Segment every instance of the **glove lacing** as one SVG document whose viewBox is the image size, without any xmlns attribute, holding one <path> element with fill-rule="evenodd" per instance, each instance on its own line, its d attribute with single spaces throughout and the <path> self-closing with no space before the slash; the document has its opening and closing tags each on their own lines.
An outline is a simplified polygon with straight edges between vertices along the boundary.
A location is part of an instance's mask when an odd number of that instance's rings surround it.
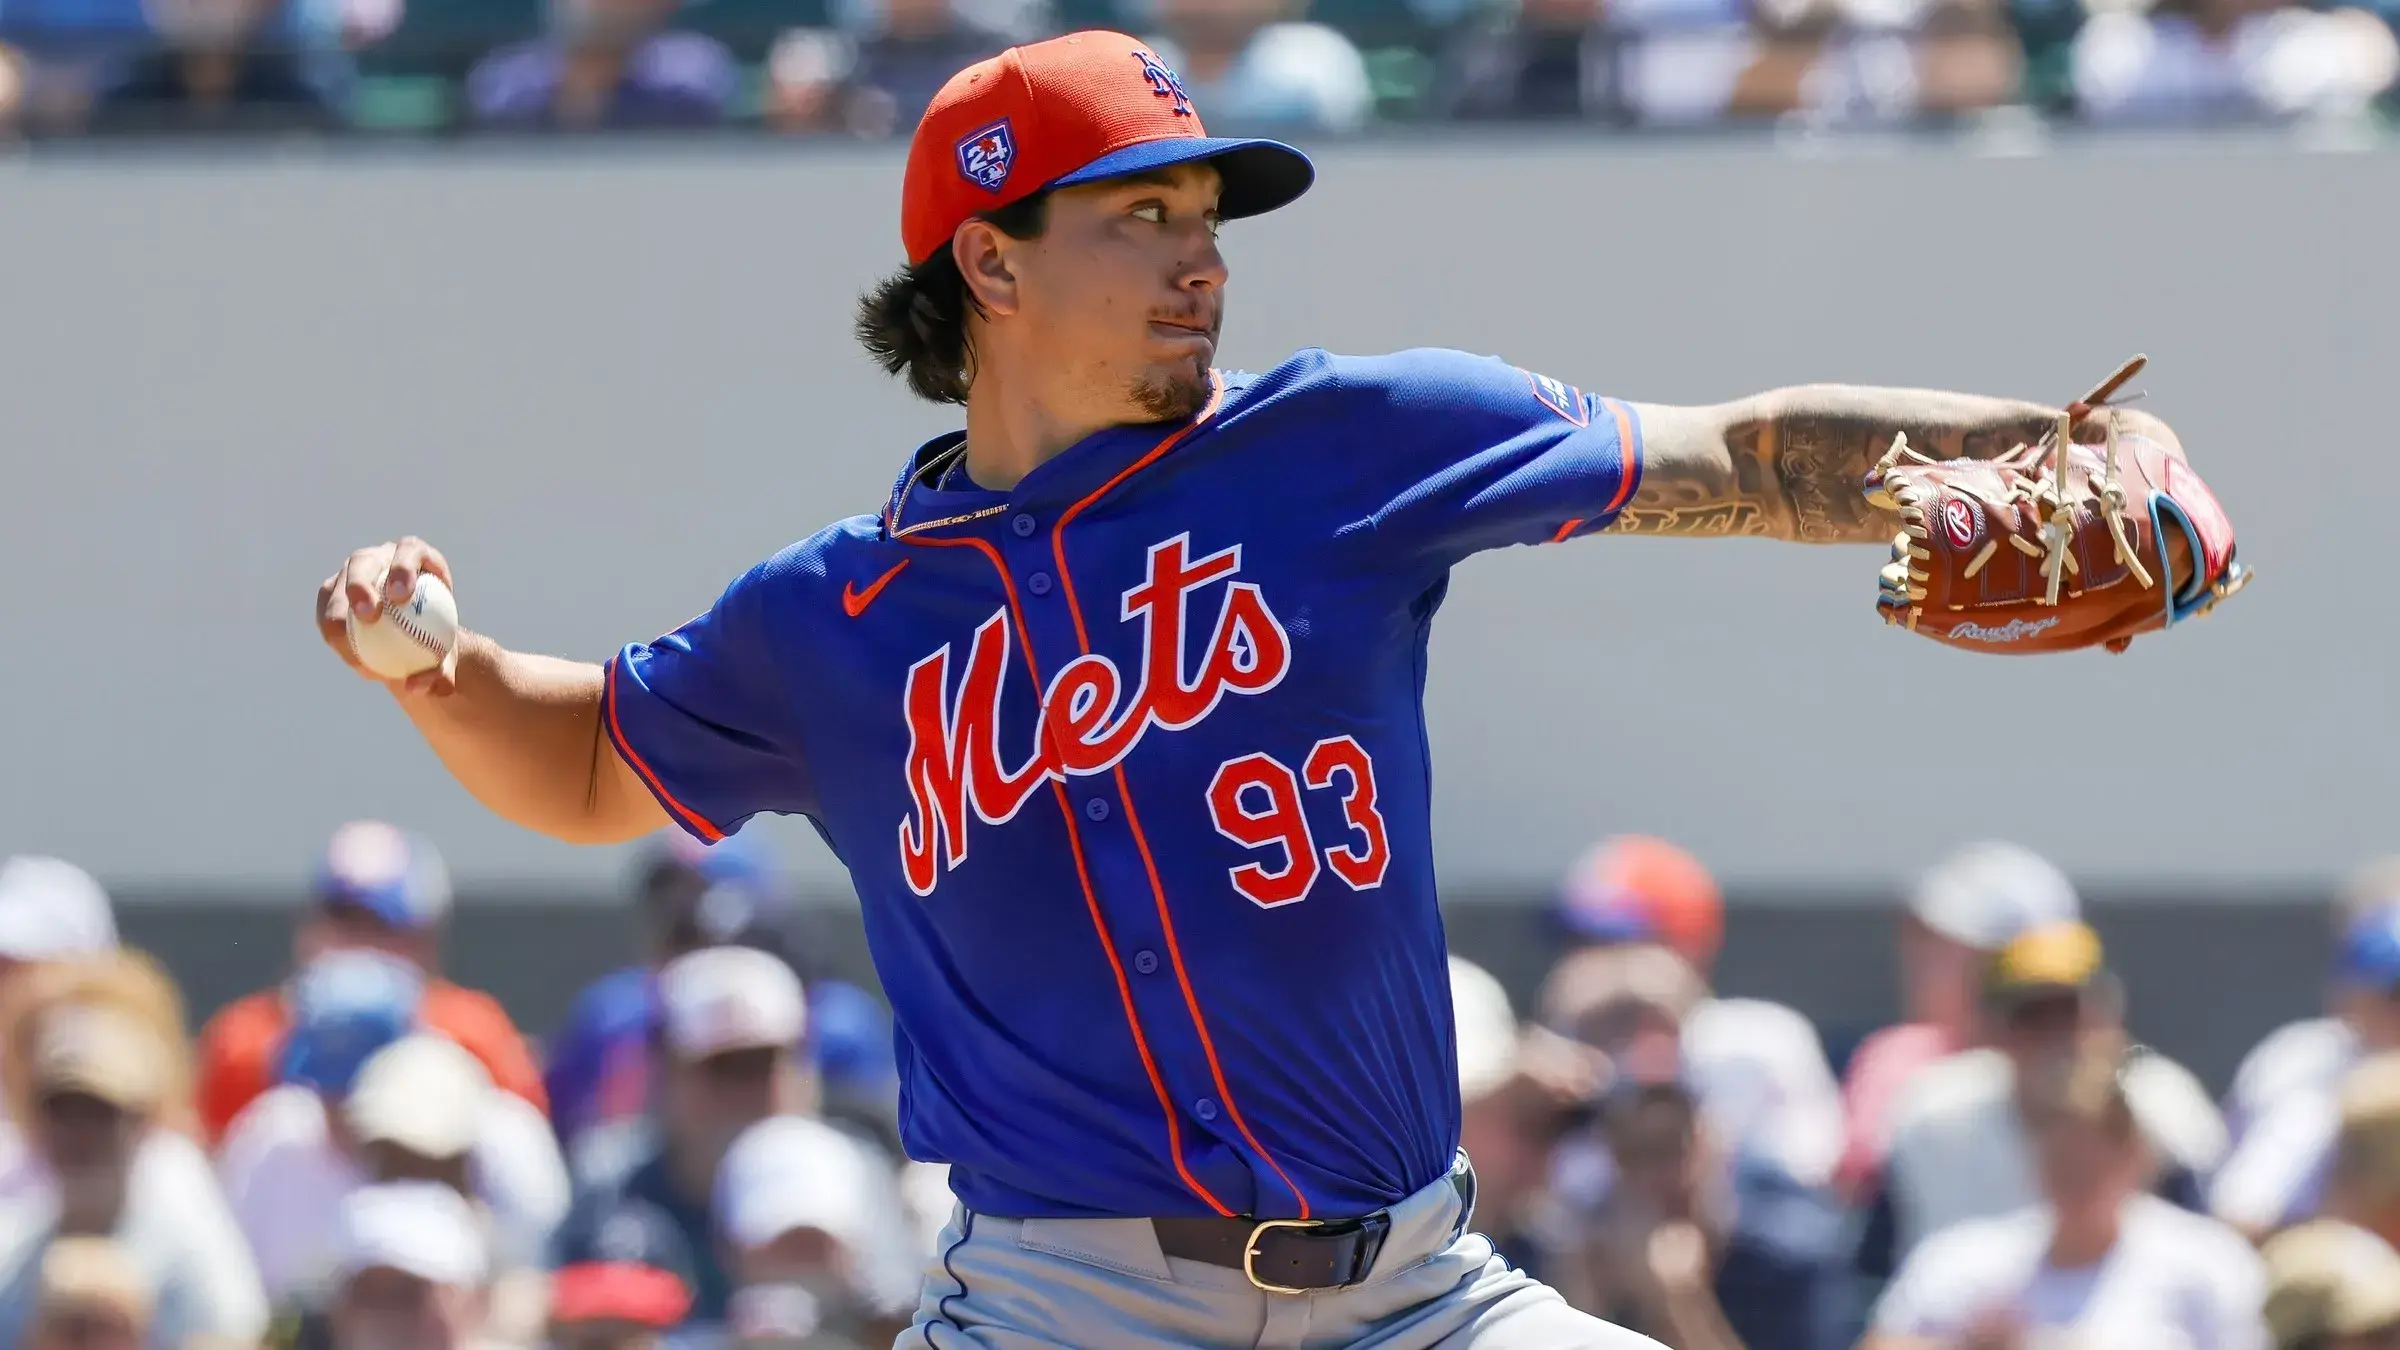
<svg viewBox="0 0 2400 1350">
<path fill-rule="evenodd" d="M 2110 397 L 2147 363 L 2137 355 L 2084 397 L 2060 413 L 2055 427 L 2033 446 L 2019 444 L 1994 462 L 2017 467 L 2026 474 L 2012 483 L 2005 504 L 2028 503 L 2043 522 L 2038 545 L 2010 531 L 2000 531 L 1969 560 L 1960 575 L 1974 578 L 1994 555 L 2001 538 L 2026 555 L 2038 558 L 2047 585 L 2039 604 L 2058 606 L 2066 576 L 2081 574 L 2073 552 L 2074 506 L 2067 489 L 2067 468 L 2075 427 L 2096 411 L 2107 411 L 2105 453 L 2101 475 L 2090 486 L 2096 497 L 2095 508 L 2109 531 L 2115 558 L 2145 590 L 2156 584 L 2131 542 L 2126 521 L 2130 508 L 2119 474 L 2119 424 Z M 1932 466 L 1943 462 L 1913 449 L 1902 430 L 1876 466 L 1882 502 L 1898 513 L 1904 528 L 1894 541 L 1894 561 L 1883 570 L 1884 585 L 1909 600 L 1906 627 L 1915 631 L 1931 574 L 1916 565 L 1932 561 L 1924 490 L 1898 467 L 1904 462 Z"/>
</svg>

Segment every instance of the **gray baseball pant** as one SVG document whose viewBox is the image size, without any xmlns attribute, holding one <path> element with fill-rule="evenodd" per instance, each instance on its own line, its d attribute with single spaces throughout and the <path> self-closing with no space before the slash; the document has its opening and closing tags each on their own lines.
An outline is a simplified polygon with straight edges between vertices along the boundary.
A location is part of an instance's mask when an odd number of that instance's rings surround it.
<svg viewBox="0 0 2400 1350">
<path fill-rule="evenodd" d="M 1465 1231 L 1468 1216 L 1456 1187 L 1444 1178 L 1390 1207 L 1391 1229 L 1364 1282 L 1345 1289 L 1299 1295 L 1263 1293 L 1242 1272 L 1164 1255 L 1147 1219 L 1003 1219 L 955 1208 L 910 1329 L 895 1342 L 894 1350 L 1327 1350 L 1663 1350 L 1656 1342 L 1573 1309 L 1557 1293 L 1500 1260 L 1488 1238 Z"/>
</svg>

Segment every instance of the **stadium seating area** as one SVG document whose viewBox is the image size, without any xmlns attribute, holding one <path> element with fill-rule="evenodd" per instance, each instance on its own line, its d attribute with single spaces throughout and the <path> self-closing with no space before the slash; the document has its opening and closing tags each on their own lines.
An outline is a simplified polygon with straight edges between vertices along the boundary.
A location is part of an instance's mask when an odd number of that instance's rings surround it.
<svg viewBox="0 0 2400 1350">
<path fill-rule="evenodd" d="M 337 830 L 292 929 L 289 971 L 189 1028 L 182 981 L 210 972 L 121 945 L 113 902 L 86 872 L 54 857 L 0 859 L 0 1345 L 45 1350 L 851 1350 L 891 1345 L 964 1240 L 944 1164 L 907 1158 L 892 1017 L 876 992 L 835 975 L 776 853 L 742 834 L 711 847 L 663 835 L 638 851 L 627 891 L 638 940 L 536 1041 L 489 991 L 453 980 L 441 959 L 454 910 L 446 867 L 427 838 L 363 820 Z M 1708 868 L 1668 840 L 1620 835 L 1589 848 L 1559 885 L 1542 927 L 1554 956 L 1529 1000 L 1463 958 L 1448 963 L 1462 1147 L 1475 1165 L 1475 1229 L 1572 1303 L 1678 1350 L 2387 1350 L 2400 1336 L 2400 868 L 2364 868 L 2338 897 L 2324 1015 L 2267 1030 L 2218 1099 L 2168 1053 L 2131 1039 L 2131 991 L 2068 878 L 2036 853 L 1999 842 L 1958 849 L 1919 877 L 1897 918 L 1900 1020 L 1843 1045 L 1794 1007 L 1718 987 L 1729 912 Z"/>
<path fill-rule="evenodd" d="M 2389 113 L 2400 59 L 2391 0 L 2310 6 L 2275 0 L 1314 0 L 549 0 L 0 0 L 0 124 L 31 136 L 202 130 L 424 134 L 466 130 L 739 127 L 877 138 L 902 134 L 947 74 L 1016 40 L 1082 27 L 1109 26 L 1146 35 L 1175 63 L 1213 124 L 1328 132 L 1441 120 L 1569 121 L 1603 130 L 1662 129 L 1782 122 L 1869 127 L 1941 126 L 2019 109 L 2098 126 L 2379 118 Z"/>
</svg>

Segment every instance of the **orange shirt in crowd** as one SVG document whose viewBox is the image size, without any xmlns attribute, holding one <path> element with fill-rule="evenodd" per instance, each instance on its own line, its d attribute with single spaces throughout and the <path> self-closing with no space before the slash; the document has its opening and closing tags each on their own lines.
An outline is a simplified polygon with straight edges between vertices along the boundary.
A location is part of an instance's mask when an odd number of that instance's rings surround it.
<svg viewBox="0 0 2400 1350">
<path fill-rule="evenodd" d="M 267 989 L 245 997 L 221 1010 L 204 1028 L 199 1041 L 197 1099 L 200 1121 L 208 1145 L 213 1149 L 242 1108 L 277 1083 L 277 1061 L 291 1019 L 281 989 Z M 527 1042 L 503 1008 L 491 995 L 438 980 L 428 983 L 420 1014 L 425 1025 L 457 1042 L 483 1064 L 497 1086 L 528 1101 L 547 1114 L 547 1102 L 540 1074 Z"/>
</svg>

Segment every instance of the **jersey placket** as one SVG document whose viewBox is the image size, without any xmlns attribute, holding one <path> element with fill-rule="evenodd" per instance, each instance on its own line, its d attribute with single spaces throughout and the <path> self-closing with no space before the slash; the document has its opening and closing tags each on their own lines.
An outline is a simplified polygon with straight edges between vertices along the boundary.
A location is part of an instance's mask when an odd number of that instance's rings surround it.
<svg viewBox="0 0 2400 1350">
<path fill-rule="evenodd" d="M 1142 1034 L 1147 1039 L 1172 1123 L 1179 1172 L 1188 1168 L 1196 1138 L 1215 1137 L 1224 1117 L 1182 1000 L 1115 772 L 1061 774 L 1068 829 L 1078 844 L 1084 878 Z M 1023 605 L 1027 639 L 1042 679 L 1050 680 L 1084 653 L 1051 530 L 1066 502 L 1013 502 L 998 533 L 999 549 Z M 1245 1197 L 1195 1175 L 1195 1187 L 1214 1208 L 1243 1209 Z M 1119 670 L 1136 670 L 1139 663 L 1118 659 Z"/>
<path fill-rule="evenodd" d="M 1055 622 L 1044 608 L 1029 603 L 1033 575 L 1044 575 L 1030 547 L 1011 548 L 1007 545 L 1033 538 L 1039 531 L 1033 507 L 1011 506 L 940 525 L 965 528 L 916 533 L 901 531 L 897 536 L 916 547 L 969 549 L 983 556 L 998 575 L 1022 665 L 1037 698 L 1046 691 L 1045 677 L 1061 667 L 1044 656 L 1064 653 Z M 1186 1158 L 1186 1122 L 1175 1104 L 1175 1095 L 1163 1077 L 1162 1051 L 1151 1043 L 1148 1018 L 1139 1011 L 1121 942 L 1106 911 L 1083 827 L 1089 823 L 1079 813 L 1071 779 L 1055 774 L 1050 786 L 1070 843 L 1072 870 L 1086 904 L 1137 1053 L 1164 1119 L 1164 1149 L 1179 1181 L 1210 1210 L 1225 1216 L 1235 1212 L 1219 1194 L 1191 1171 Z M 1041 599 L 1056 594 L 1056 576 L 1048 576 Z"/>
<path fill-rule="evenodd" d="M 1100 772 L 1064 775 L 1078 818 L 1069 825 L 1080 833 L 1101 906 L 1119 943 L 1120 958 L 1132 972 L 1131 993 L 1141 1021 L 1159 1052 L 1158 1070 L 1186 1119 L 1183 1130 L 1205 1135 L 1242 1159 L 1248 1194 L 1244 1213 L 1261 1212 L 1260 1197 L 1290 1194 L 1297 1217 L 1313 1217 L 1310 1202 L 1252 1132 L 1212 1043 L 1204 1007 L 1190 980 L 1175 930 L 1168 880 L 1160 873 L 1122 761 Z M 1110 535 L 1098 545 L 1076 518 L 1126 480 L 1169 452 L 1214 412 L 1210 409 L 1072 503 L 1021 504 L 1008 518 L 1004 548 L 1028 596 L 1039 590 L 1049 605 L 1030 600 L 1029 630 L 1048 672 L 1095 652 L 1110 659 L 1120 672 L 1119 697 L 1128 707 L 1136 696 L 1146 656 L 1122 622 L 1119 600 L 1130 582 L 1122 567 L 1172 527 L 1163 522 L 1146 532 L 1138 524 L 1112 519 Z M 1069 540 L 1081 544 L 1082 573 Z"/>
</svg>

